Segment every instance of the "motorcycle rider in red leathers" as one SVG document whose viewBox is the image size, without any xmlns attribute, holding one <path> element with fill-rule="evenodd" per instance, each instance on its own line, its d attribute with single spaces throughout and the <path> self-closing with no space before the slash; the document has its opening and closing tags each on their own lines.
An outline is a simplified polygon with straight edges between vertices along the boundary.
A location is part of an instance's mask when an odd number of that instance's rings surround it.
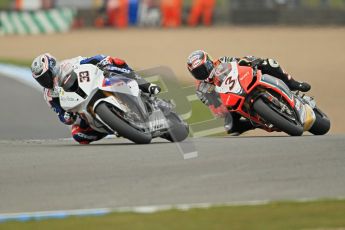
<svg viewBox="0 0 345 230">
<path fill-rule="evenodd" d="M 70 59 L 64 60 L 59 63 L 56 58 L 47 53 L 40 55 L 33 60 L 31 68 L 32 75 L 37 82 L 44 88 L 44 97 L 47 103 L 57 114 L 61 122 L 67 125 L 72 125 L 72 136 L 74 140 L 81 144 L 88 144 L 91 142 L 99 140 L 108 135 L 97 131 L 91 128 L 86 121 L 77 114 L 65 111 L 60 104 L 58 86 L 58 81 L 68 74 L 72 72 L 74 65 L 92 64 L 104 71 L 120 74 L 126 74 L 127 77 L 131 77 L 137 81 L 140 89 L 147 93 L 154 94 L 158 94 L 161 90 L 159 86 L 150 83 L 135 74 L 131 75 L 133 71 L 127 64 L 125 61 L 111 56 L 99 55 L 87 58 L 81 56 Z"/>
<path fill-rule="evenodd" d="M 251 122 L 246 119 L 242 119 L 240 114 L 233 112 L 228 112 L 227 108 L 223 106 L 217 93 L 216 94 L 213 78 L 213 71 L 219 64 L 224 63 L 236 62 L 241 66 L 247 66 L 261 70 L 263 74 L 268 74 L 281 80 L 293 91 L 299 91 L 306 92 L 310 90 L 311 86 L 307 83 L 297 81 L 294 79 L 281 68 L 277 61 L 270 59 L 264 59 L 252 56 L 246 56 L 242 58 L 230 57 L 225 56 L 215 60 L 212 59 L 208 53 L 202 50 L 198 50 L 191 53 L 187 61 L 187 68 L 192 75 L 197 81 L 196 94 L 200 100 L 212 110 L 212 112 L 218 116 L 226 118 L 224 127 L 228 134 L 235 135 L 239 135 L 247 131 L 255 128 Z"/>
</svg>

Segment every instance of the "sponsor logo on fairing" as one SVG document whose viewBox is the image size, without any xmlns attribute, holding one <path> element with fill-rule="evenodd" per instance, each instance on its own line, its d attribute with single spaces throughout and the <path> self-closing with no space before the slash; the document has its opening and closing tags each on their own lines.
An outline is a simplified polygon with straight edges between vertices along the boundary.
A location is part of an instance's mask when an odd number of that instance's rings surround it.
<svg viewBox="0 0 345 230">
<path fill-rule="evenodd" d="M 166 121 L 165 119 L 156 119 L 150 122 L 149 123 L 150 130 L 153 131 L 165 128 L 167 126 Z"/>
<path fill-rule="evenodd" d="M 97 138 L 97 136 L 88 135 L 80 132 L 81 133 L 77 133 L 76 135 L 82 138 L 89 140 L 96 140 Z"/>
<path fill-rule="evenodd" d="M 79 80 L 82 84 L 84 81 L 88 82 L 90 81 L 89 72 L 90 71 L 82 71 L 84 72 L 80 72 L 79 75 Z"/>
<path fill-rule="evenodd" d="M 65 97 L 61 97 L 60 100 L 63 101 L 67 101 L 72 102 L 79 101 L 79 99 L 77 98 L 75 98 L 67 96 Z"/>
<path fill-rule="evenodd" d="M 107 70 L 111 71 L 115 71 L 123 73 L 127 73 L 127 74 L 131 73 L 131 70 L 130 70 L 126 68 L 122 68 L 114 66 L 111 66 L 110 68 L 109 66 Z"/>
</svg>

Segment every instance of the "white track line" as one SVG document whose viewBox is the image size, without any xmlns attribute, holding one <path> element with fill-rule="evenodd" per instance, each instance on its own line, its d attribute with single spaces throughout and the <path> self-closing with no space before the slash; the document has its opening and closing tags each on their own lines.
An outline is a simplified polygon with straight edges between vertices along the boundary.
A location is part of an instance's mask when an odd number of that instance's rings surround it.
<svg viewBox="0 0 345 230">
<path fill-rule="evenodd" d="M 274 202 L 269 200 L 255 200 L 251 201 L 232 202 L 222 203 L 204 203 L 184 204 L 168 205 L 146 206 L 125 207 L 111 208 L 88 209 L 68 210 L 44 211 L 35 212 L 13 213 L 8 213 L 0 214 L 0 222 L 15 221 L 28 221 L 32 220 L 55 219 L 61 219 L 70 217 L 75 216 L 99 216 L 108 214 L 113 213 L 121 213 L 128 212 L 133 213 L 148 214 L 175 209 L 181 211 L 187 211 L 191 209 L 206 209 L 214 207 L 222 207 L 226 206 L 230 207 L 239 206 L 250 206 L 263 205 L 268 204 Z M 285 201 L 289 202 L 296 202 L 300 203 L 323 200 L 321 198 L 300 198 L 302 199 L 288 200 Z M 337 198 L 332 198 L 332 200 L 345 200 L 345 197 L 335 197 Z"/>
<path fill-rule="evenodd" d="M 4 64 L 0 63 L 0 74 L 11 79 L 13 79 L 31 87 L 39 91 L 43 91 L 43 88 L 36 82 L 32 76 L 30 69 L 26 67 L 20 67 L 13 65 L 8 64 Z"/>
</svg>

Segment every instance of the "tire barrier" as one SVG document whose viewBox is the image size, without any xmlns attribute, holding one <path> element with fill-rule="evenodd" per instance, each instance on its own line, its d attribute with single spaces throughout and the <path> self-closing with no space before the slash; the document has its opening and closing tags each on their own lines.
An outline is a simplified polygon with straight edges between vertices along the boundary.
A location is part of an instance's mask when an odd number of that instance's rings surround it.
<svg viewBox="0 0 345 230">
<path fill-rule="evenodd" d="M 70 30 L 74 21 L 75 13 L 73 9 L 64 8 L 58 9 L 45 10 L 29 11 L 6 11 L 0 12 L 0 34 L 5 35 L 18 34 L 22 35 L 35 34 L 48 34 L 53 33 L 66 32 Z"/>
</svg>

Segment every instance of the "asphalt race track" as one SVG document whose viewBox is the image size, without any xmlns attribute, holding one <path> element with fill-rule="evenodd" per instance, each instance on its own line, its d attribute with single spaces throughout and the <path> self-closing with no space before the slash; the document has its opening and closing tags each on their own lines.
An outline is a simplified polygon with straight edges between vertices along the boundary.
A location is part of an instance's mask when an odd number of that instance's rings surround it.
<svg viewBox="0 0 345 230">
<path fill-rule="evenodd" d="M 107 140 L 87 146 L 80 146 L 70 141 L 0 141 L 0 213 L 31 211 L 80 209 L 131 206 L 195 203 L 215 203 L 248 201 L 338 197 L 345 196 L 345 163 L 344 144 L 345 136 L 333 136 L 319 137 L 307 136 L 302 138 L 288 137 L 207 138 L 195 139 L 195 144 L 199 151 L 199 157 L 185 161 L 174 145 L 161 140 L 151 145 L 135 145 L 123 140 Z"/>
<path fill-rule="evenodd" d="M 291 137 L 243 137 L 207 138 L 193 139 L 199 153 L 197 158 L 184 160 L 176 145 L 160 139 L 149 145 L 135 145 L 123 139 L 107 139 L 88 146 L 81 146 L 70 140 L 57 138 L 69 136 L 68 129 L 59 124 L 56 117 L 46 106 L 40 94 L 9 79 L 1 78 L 0 91 L 1 114 L 0 121 L 0 213 L 97 208 L 111 208 L 127 206 L 174 204 L 239 202 L 245 201 L 303 199 L 345 197 L 345 135 L 339 135 Z"/>
<path fill-rule="evenodd" d="M 0 117 L 0 139 L 34 139 L 39 138 L 52 139 L 64 137 L 69 137 L 69 131 L 67 127 L 59 122 L 57 116 L 50 110 L 43 97 L 43 91 L 39 92 L 14 80 L 5 77 L 0 75 L 0 104 L 1 108 Z"/>
</svg>

